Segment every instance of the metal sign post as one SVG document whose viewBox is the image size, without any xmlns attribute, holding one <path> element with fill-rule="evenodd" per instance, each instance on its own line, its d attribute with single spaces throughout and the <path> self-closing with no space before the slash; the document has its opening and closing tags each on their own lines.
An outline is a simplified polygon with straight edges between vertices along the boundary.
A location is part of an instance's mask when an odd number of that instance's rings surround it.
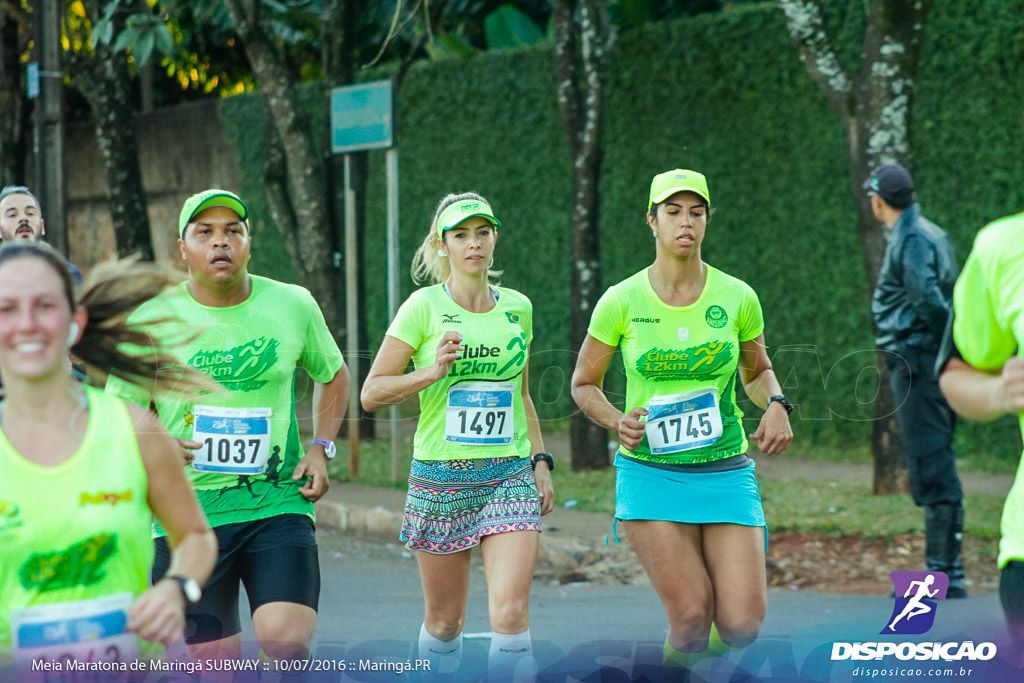
<svg viewBox="0 0 1024 683">
<path fill-rule="evenodd" d="M 343 159 L 344 177 L 345 229 L 344 233 L 346 298 L 346 315 L 347 337 L 346 360 L 349 366 L 350 378 L 349 395 L 348 399 L 350 476 L 356 480 L 359 475 L 359 450 L 360 446 L 359 423 L 360 406 L 359 393 L 359 366 L 360 362 L 358 344 L 358 271 L 355 256 L 358 252 L 355 213 L 355 194 L 351 180 L 351 155 L 346 153 Z"/>
<path fill-rule="evenodd" d="M 351 153 L 375 149 L 387 149 L 387 181 L 388 193 L 387 216 L 388 292 L 390 319 L 395 314 L 399 292 L 397 276 L 398 260 L 398 160 L 395 138 L 394 84 L 390 81 L 376 81 L 331 89 L 331 131 L 332 153 L 344 155 L 345 211 L 346 292 L 347 360 L 352 378 L 348 402 L 350 473 L 353 478 L 358 478 L 359 464 L 359 396 L 358 301 L 357 241 L 355 219 L 355 199 L 351 179 Z M 396 459 L 400 466 L 400 444 L 396 437 L 397 433 L 398 406 L 391 406 L 392 480 L 396 479 Z"/>
<path fill-rule="evenodd" d="M 389 321 L 394 319 L 400 303 L 399 263 L 399 205 L 398 152 L 397 148 L 390 148 L 386 154 L 387 190 L 387 282 Z M 396 482 L 401 478 L 403 469 L 400 422 L 400 404 L 394 404 L 389 407 L 391 459 L 391 481 Z"/>
</svg>

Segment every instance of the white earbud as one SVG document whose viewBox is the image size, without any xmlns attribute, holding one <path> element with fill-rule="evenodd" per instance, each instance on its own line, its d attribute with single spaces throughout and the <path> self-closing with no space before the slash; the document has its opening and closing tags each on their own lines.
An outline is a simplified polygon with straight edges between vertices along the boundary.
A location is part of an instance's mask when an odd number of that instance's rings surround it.
<svg viewBox="0 0 1024 683">
<path fill-rule="evenodd" d="M 75 344 L 80 329 L 78 324 L 75 321 L 70 324 L 69 332 L 67 340 L 67 346 L 69 349 Z"/>
<path fill-rule="evenodd" d="M 443 258 L 447 256 L 447 254 L 442 249 L 438 249 L 437 251 L 437 255 Z"/>
</svg>

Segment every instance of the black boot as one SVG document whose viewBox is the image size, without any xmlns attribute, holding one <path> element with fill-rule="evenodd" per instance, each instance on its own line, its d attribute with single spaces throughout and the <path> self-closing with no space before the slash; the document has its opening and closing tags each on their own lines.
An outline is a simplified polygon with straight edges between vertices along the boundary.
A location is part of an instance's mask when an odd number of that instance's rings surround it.
<svg viewBox="0 0 1024 683">
<path fill-rule="evenodd" d="M 941 571 L 946 573 L 949 579 L 947 598 L 967 598 L 961 549 L 964 512 L 961 504 L 933 504 L 925 507 L 926 570 L 931 571 Z"/>
</svg>

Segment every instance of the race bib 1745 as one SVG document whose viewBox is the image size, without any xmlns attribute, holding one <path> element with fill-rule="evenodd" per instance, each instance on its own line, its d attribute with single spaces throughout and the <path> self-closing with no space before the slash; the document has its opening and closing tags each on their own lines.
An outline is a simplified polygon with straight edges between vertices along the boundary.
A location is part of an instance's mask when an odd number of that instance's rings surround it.
<svg viewBox="0 0 1024 683">
<path fill-rule="evenodd" d="M 699 448 L 715 443 L 723 434 L 723 425 L 716 390 L 712 388 L 700 391 L 652 398 L 648 406 L 645 429 L 651 453 L 655 455 L 671 454 Z"/>
</svg>

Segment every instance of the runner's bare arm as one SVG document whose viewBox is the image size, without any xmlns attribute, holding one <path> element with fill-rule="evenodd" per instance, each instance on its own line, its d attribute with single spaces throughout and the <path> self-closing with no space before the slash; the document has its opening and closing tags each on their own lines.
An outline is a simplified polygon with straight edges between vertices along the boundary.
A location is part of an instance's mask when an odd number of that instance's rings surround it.
<svg viewBox="0 0 1024 683">
<path fill-rule="evenodd" d="M 618 432 L 620 444 L 631 451 L 638 447 L 644 437 L 644 426 L 638 419 L 648 412 L 642 407 L 632 407 L 628 413 L 623 413 L 609 402 L 602 389 L 604 378 L 616 348 L 603 343 L 588 334 L 584 341 L 579 354 L 572 378 L 571 389 L 573 399 L 583 412 L 592 420 L 607 429 Z"/>
<path fill-rule="evenodd" d="M 415 350 L 412 346 L 386 334 L 378 351 L 361 391 L 361 402 L 365 411 L 372 412 L 382 407 L 399 403 L 446 376 L 453 363 L 460 358 L 464 348 L 461 344 L 462 334 L 455 332 L 446 332 L 438 343 L 435 365 L 404 373 Z"/>
<path fill-rule="evenodd" d="M 314 438 L 329 441 L 335 441 L 346 411 L 350 377 L 347 366 L 343 365 L 328 383 L 315 383 L 313 399 L 313 418 Z M 293 471 L 292 478 L 297 481 L 309 478 L 299 489 L 300 494 L 309 501 L 315 502 L 328 492 L 330 484 L 327 468 L 326 452 L 323 445 L 313 443 L 308 449 Z"/>
<path fill-rule="evenodd" d="M 314 438 L 331 441 L 336 439 L 346 412 L 350 381 L 350 375 L 347 366 L 343 364 L 332 379 L 326 383 L 315 383 L 313 397 L 313 426 Z"/>
<path fill-rule="evenodd" d="M 522 385 L 522 395 L 525 415 L 527 420 L 528 436 L 531 446 L 532 454 L 546 452 L 541 432 L 539 419 L 529 389 L 529 378 L 528 371 L 529 367 L 527 363 L 523 370 Z M 534 474 L 537 487 L 542 502 L 541 515 L 545 515 L 553 510 L 554 496 L 551 472 L 547 463 L 540 460 L 534 467 Z M 529 357 L 529 348 L 526 355 Z"/>
<path fill-rule="evenodd" d="M 777 402 L 769 403 L 770 397 L 782 394 L 782 390 L 767 354 L 763 333 L 755 339 L 740 343 L 740 358 L 738 371 L 748 397 L 757 405 L 765 410 L 757 429 L 748 436 L 758 442 L 759 449 L 767 455 L 779 454 L 787 449 L 792 441 L 793 435 L 788 412 L 783 405 Z"/>
<path fill-rule="evenodd" d="M 135 425 L 139 449 L 148 480 L 148 503 L 156 519 L 165 530 L 172 553 L 168 574 L 194 578 L 201 586 L 209 577 L 217 557 L 217 542 L 182 467 L 177 445 L 152 413 L 128 403 L 129 412 Z M 128 628 L 144 639 L 169 645 L 180 640 L 184 626 L 184 600 L 177 583 L 171 580 L 161 580 L 137 598 L 131 609 Z"/>
<path fill-rule="evenodd" d="M 947 362 L 939 378 L 940 389 L 952 408 L 959 414 L 968 419 L 981 422 L 993 420 L 1004 414 L 1024 411 L 1024 358 L 1016 357 L 1008 359 L 1000 373 L 996 374 L 977 369 L 954 355 Z"/>
</svg>

